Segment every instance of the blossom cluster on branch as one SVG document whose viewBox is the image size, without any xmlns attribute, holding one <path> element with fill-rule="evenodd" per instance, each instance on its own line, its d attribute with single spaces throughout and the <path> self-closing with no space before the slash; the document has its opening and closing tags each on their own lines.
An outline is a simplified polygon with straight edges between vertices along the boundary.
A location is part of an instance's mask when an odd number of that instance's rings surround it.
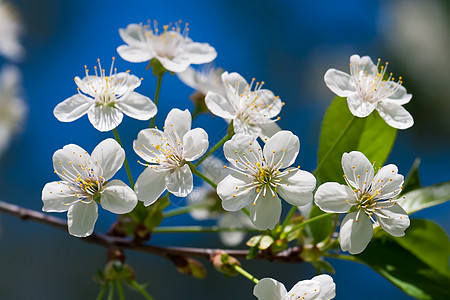
<svg viewBox="0 0 450 300">
<path fill-rule="evenodd" d="M 236 72 L 228 72 L 211 64 L 218 54 L 210 44 L 194 42 L 189 36 L 189 26 L 178 22 L 160 27 L 150 22 L 146 24 L 131 24 L 118 32 L 125 44 L 117 47 L 120 58 L 133 63 L 147 62 L 157 80 L 155 95 L 152 99 L 135 91 L 143 80 L 127 71 L 118 73 L 113 60 L 108 72 L 98 60 L 93 73 L 85 66 L 85 76 L 74 78 L 78 92 L 55 106 L 53 114 L 60 122 L 72 122 L 86 115 L 95 129 L 102 132 L 113 132 L 115 139 L 107 138 L 100 142 L 90 154 L 80 146 L 73 144 L 65 145 L 53 154 L 53 169 L 60 180 L 47 183 L 42 190 L 43 212 L 67 212 L 68 233 L 79 238 L 100 237 L 93 233 L 99 213 L 98 206 L 119 216 L 110 231 L 102 237 L 110 251 L 108 263 L 101 277 L 102 286 L 98 299 L 103 299 L 107 290 L 116 288 L 122 300 L 122 281 L 137 290 L 147 299 L 153 299 L 135 279 L 134 271 L 125 262 L 122 250 L 143 247 L 153 234 L 168 232 L 207 232 L 205 228 L 161 227 L 160 223 L 165 218 L 188 212 L 195 220 L 218 219 L 218 226 L 207 229 L 218 233 L 223 243 L 229 247 L 239 245 L 250 232 L 256 234 L 247 241 L 246 259 L 260 257 L 274 261 L 283 250 L 290 255 L 289 260 L 311 262 L 318 273 L 333 273 L 333 268 L 323 257 L 334 257 L 349 260 L 363 259 L 365 250 L 371 251 L 370 241 L 390 237 L 403 237 L 412 223 L 408 216 L 427 201 L 403 195 L 404 185 L 413 190 L 394 164 L 383 165 L 392 147 L 397 129 L 408 129 L 414 124 L 413 118 L 404 107 L 411 99 L 400 77 L 396 80 L 387 70 L 388 64 L 375 63 L 367 56 L 351 55 L 350 60 L 350 74 L 331 68 L 324 75 L 325 85 L 337 95 L 324 117 L 317 169 L 310 172 L 294 166 L 300 151 L 300 140 L 295 133 L 280 127 L 277 122 L 285 103 L 261 82 L 252 79 L 248 81 Z M 261 300 L 318 299 L 333 299 L 336 295 L 336 288 L 331 275 L 323 274 L 298 282 L 288 292 L 282 283 L 269 277 L 259 280 L 245 270 L 237 259 L 231 256 L 233 251 L 205 251 L 214 268 L 228 276 L 242 275 L 254 283 L 253 295 Z M 191 97 L 196 109 L 173 108 L 166 116 L 162 130 L 155 126 L 163 76 L 176 74 L 182 81 L 197 92 Z M 173 262 L 179 272 L 201 278 L 206 276 L 202 264 L 192 258 L 192 252 L 182 248 L 163 255 Z M 191 126 L 199 113 L 210 113 L 223 119 L 227 127 L 226 134 L 217 144 L 210 146 L 207 128 Z M 125 116 L 148 122 L 136 136 L 133 145 L 123 145 L 117 129 Z M 128 146 L 144 161 L 137 161 L 146 168 L 137 178 L 132 175 L 124 149 Z M 189 206 L 174 210 L 166 210 L 173 196 L 186 198 Z M 373 143 L 373 129 L 386 134 L 387 142 Z M 127 171 L 128 183 L 113 178 L 122 165 Z M 356 131 L 358 137 L 347 143 L 344 139 Z M 204 182 L 194 189 L 194 175 Z M 219 160 L 217 153 L 222 153 L 228 163 Z M 291 207 L 287 213 L 282 213 L 282 205 Z M 9 43 L 18 48 L 13 37 Z M 202 64 L 199 71 L 192 64 Z M 0 47 L 0 53 L 11 54 Z M 442 197 L 431 205 L 442 203 Z M 338 214 L 345 214 L 342 221 Z"/>
</svg>

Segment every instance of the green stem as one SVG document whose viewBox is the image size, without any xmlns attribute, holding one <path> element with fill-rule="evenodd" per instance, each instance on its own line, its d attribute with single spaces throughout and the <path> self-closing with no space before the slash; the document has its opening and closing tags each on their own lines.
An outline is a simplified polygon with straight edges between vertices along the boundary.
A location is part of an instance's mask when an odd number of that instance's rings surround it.
<svg viewBox="0 0 450 300">
<path fill-rule="evenodd" d="M 245 208 L 240 209 L 249 217 L 250 217 L 250 213 L 248 209 L 244 207 Z"/>
<path fill-rule="evenodd" d="M 359 261 L 356 257 L 349 255 L 336 254 L 328 253 L 324 253 L 323 255 L 327 257 L 339 259 L 344 260 L 356 262 L 360 262 Z"/>
<path fill-rule="evenodd" d="M 190 162 L 187 162 L 191 170 L 191 172 L 199 177 L 209 184 L 215 189 L 217 189 L 217 184 L 212 181 L 212 180 L 208 178 L 196 169 L 195 165 Z"/>
<path fill-rule="evenodd" d="M 164 73 L 164 72 L 160 73 L 159 73 L 157 77 L 157 82 L 155 94 L 154 99 L 154 104 L 158 107 L 159 98 L 161 86 L 162 80 Z M 153 128 L 155 125 L 156 115 L 151 119 L 150 124 L 150 128 Z"/>
<path fill-rule="evenodd" d="M 281 226 L 280 234 L 281 232 L 282 234 L 285 228 L 289 223 L 293 215 L 297 209 L 297 207 L 296 206 L 292 206 L 286 217 L 283 222 Z"/>
<path fill-rule="evenodd" d="M 114 284 L 111 280 L 109 283 L 109 291 L 107 300 L 113 300 L 115 291 L 114 286 Z"/>
<path fill-rule="evenodd" d="M 132 176 L 126 156 L 125 157 L 124 163 L 128 178 L 130 185 L 131 188 L 134 189 L 134 182 Z M 121 147 L 123 148 L 123 146 L 120 137 L 116 128 L 114 128 L 113 131 L 115 138 Z"/>
<path fill-rule="evenodd" d="M 197 209 L 206 208 L 210 207 L 210 205 L 204 204 L 193 204 L 188 206 L 174 209 L 166 212 L 163 212 L 163 218 L 167 218 L 183 214 L 191 212 L 193 210 Z"/>
<path fill-rule="evenodd" d="M 239 273 L 251 281 L 256 284 L 258 284 L 259 280 L 252 275 L 246 271 L 241 267 L 235 264 L 234 266 L 233 264 L 233 268 Z"/>
<path fill-rule="evenodd" d="M 209 227 L 197 226 L 172 226 L 168 227 L 158 227 L 153 230 L 152 233 L 205 233 L 228 232 L 246 232 L 259 233 L 262 231 L 257 229 L 252 228 L 240 227 L 223 227 L 213 226 Z"/>
<path fill-rule="evenodd" d="M 123 284 L 119 281 L 121 280 L 116 280 L 118 281 L 115 281 L 116 286 L 119 297 L 120 300 L 125 300 L 125 297 L 122 285 Z"/>
<path fill-rule="evenodd" d="M 102 300 L 106 292 L 107 287 L 108 289 L 108 284 L 106 281 L 102 286 L 102 287 L 96 299 L 97 300 Z"/>
<path fill-rule="evenodd" d="M 212 154 L 219 148 L 228 140 L 232 137 L 234 133 L 233 132 L 229 132 L 218 142 L 202 157 L 195 163 L 195 166 L 197 166 L 201 164 L 204 160 Z"/>
<path fill-rule="evenodd" d="M 329 147 L 327 152 L 326 153 L 320 161 L 315 171 L 314 170 L 314 174 L 317 174 L 320 169 L 323 165 L 327 159 L 328 157 L 334 149 L 341 139 L 350 128 L 353 123 L 356 119 L 358 117 L 353 116 L 352 117 L 348 122 L 340 134 L 336 139 L 333 144 Z"/>
<path fill-rule="evenodd" d="M 302 228 L 307 225 L 325 217 L 330 215 L 334 215 L 331 213 L 325 213 L 310 219 L 306 220 L 303 222 L 295 226 L 290 230 L 289 230 L 288 234 L 294 232 L 299 229 Z"/>
<path fill-rule="evenodd" d="M 129 282 L 131 286 L 132 286 L 137 290 L 148 300 L 154 300 L 154 298 L 149 295 L 145 290 L 146 289 L 143 289 L 141 285 L 136 282 L 135 280 L 132 280 Z"/>
</svg>

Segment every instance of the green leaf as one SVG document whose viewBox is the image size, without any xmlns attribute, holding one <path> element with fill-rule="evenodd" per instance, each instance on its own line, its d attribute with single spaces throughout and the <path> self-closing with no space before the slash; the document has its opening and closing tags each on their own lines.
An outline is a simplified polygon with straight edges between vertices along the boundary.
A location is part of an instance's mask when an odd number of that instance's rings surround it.
<svg viewBox="0 0 450 300">
<path fill-rule="evenodd" d="M 381 238 L 373 239 L 363 253 L 356 256 L 359 261 L 367 265 L 383 276 L 396 286 L 408 294 L 419 299 L 429 300 L 434 299 L 450 299 L 450 278 L 439 273 L 420 260 L 413 254 L 401 246 L 392 237 Z"/>
<path fill-rule="evenodd" d="M 314 245 L 320 242 L 326 238 L 330 234 L 333 229 L 333 226 L 332 215 L 327 216 L 329 217 L 325 217 L 309 224 L 310 231 L 313 238 Z M 321 211 L 320 208 L 315 205 L 313 205 L 309 216 L 310 219 L 320 215 L 325 214 L 325 212 Z"/>
<path fill-rule="evenodd" d="M 332 181 L 337 182 L 344 183 L 341 163 L 342 153 L 356 150 L 362 152 L 371 161 L 376 161 L 376 167 L 383 165 L 389 154 L 395 141 L 397 129 L 390 127 L 378 114 L 374 112 L 366 118 L 358 118 L 353 116 L 348 109 L 346 98 L 336 97 L 327 110 L 324 117 L 320 138 L 318 156 L 318 165 L 315 174 L 320 182 Z"/>
<path fill-rule="evenodd" d="M 327 110 L 324 117 L 320 137 L 318 155 L 318 166 L 315 173 L 319 180 L 319 182 L 336 181 L 343 183 L 341 161 L 342 154 L 356 149 L 360 138 L 365 121 L 365 119 L 356 118 L 349 111 L 346 98 L 336 97 Z M 347 132 L 341 136 L 344 131 Z"/>
<path fill-rule="evenodd" d="M 399 202 L 398 202 L 407 213 L 411 214 L 420 210 L 440 204 L 445 202 L 450 199 L 450 181 L 437 184 L 425 187 L 425 188 L 415 190 L 405 194 Z"/>
<path fill-rule="evenodd" d="M 261 239 L 258 248 L 262 250 L 266 250 L 268 248 L 274 243 L 274 239 L 270 236 L 264 235 Z"/>
<path fill-rule="evenodd" d="M 409 227 L 406 231 L 406 235 L 403 237 L 395 239 L 396 242 L 409 251 L 422 261 L 437 271 L 444 275 L 450 276 L 449 267 L 449 248 L 448 237 L 445 231 L 438 225 L 430 220 L 412 219 Z"/>
<path fill-rule="evenodd" d="M 377 169 L 383 165 L 391 151 L 393 145 L 396 138 L 397 130 L 386 123 L 377 113 L 373 112 L 372 114 L 365 118 L 366 122 L 358 144 L 357 150 L 365 154 L 365 155 L 371 162 L 375 161 L 374 167 Z"/>
<path fill-rule="evenodd" d="M 258 245 L 259 245 L 260 242 L 263 237 L 263 235 L 258 235 L 251 237 L 246 243 L 246 245 L 250 247 L 254 247 Z"/>
<path fill-rule="evenodd" d="M 420 158 L 416 158 L 413 164 L 406 177 L 405 182 L 403 186 L 403 190 L 402 193 L 406 193 L 416 189 L 418 189 L 422 187 L 421 185 L 419 173 L 419 166 L 421 161 Z"/>
</svg>

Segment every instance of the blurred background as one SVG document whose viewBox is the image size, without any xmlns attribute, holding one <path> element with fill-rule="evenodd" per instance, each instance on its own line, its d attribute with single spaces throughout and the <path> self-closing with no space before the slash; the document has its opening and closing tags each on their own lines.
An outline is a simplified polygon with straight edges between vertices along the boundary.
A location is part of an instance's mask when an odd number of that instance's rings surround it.
<svg viewBox="0 0 450 300">
<path fill-rule="evenodd" d="M 106 69 L 114 55 L 119 72 L 127 70 L 144 79 L 137 92 L 153 98 L 156 80 L 145 68 L 147 63 L 134 64 L 121 60 L 115 49 L 123 43 L 117 31 L 129 24 L 157 20 L 160 25 L 180 20 L 189 22 L 190 36 L 196 42 L 207 42 L 217 49 L 216 66 L 239 73 L 249 80 L 254 77 L 286 102 L 279 125 L 299 136 L 302 147 L 297 161 L 305 170 L 314 171 L 321 120 L 326 108 L 334 96 L 323 83 L 323 74 L 331 67 L 347 72 L 350 54 L 368 55 L 375 61 L 378 57 L 390 63 L 389 68 L 395 77 L 402 76 L 404 84 L 414 98 L 405 107 L 414 116 L 415 126 L 400 132 L 388 161 L 397 165 L 405 176 L 416 157 L 423 159 L 420 168 L 422 184 L 427 185 L 449 180 L 450 124 L 450 2 L 441 0 L 365 1 L 267 1 L 218 1 L 196 0 L 146 1 L 142 0 L 106 1 L 9 0 L 13 21 L 0 15 L 0 38 L 7 26 L 17 18 L 19 22 L 12 30 L 20 36 L 12 54 L 0 49 L 0 68 L 15 65 L 21 74 L 11 92 L 19 99 L 14 110 L 17 114 L 0 140 L 4 146 L 0 159 L 0 200 L 37 210 L 42 209 L 41 192 L 45 183 L 59 179 L 53 172 L 51 157 L 55 151 L 70 143 L 78 144 L 89 152 L 102 140 L 113 135 L 96 131 L 85 117 L 71 123 L 59 123 L 52 113 L 55 105 L 76 93 L 75 76 L 84 76 L 84 64 L 92 69 L 99 57 Z M 91 279 L 98 269 L 103 269 L 107 251 L 101 247 L 84 243 L 62 231 L 2 214 L 0 245 L 0 299 L 95 299 L 100 286 Z M 148 282 L 148 291 L 157 299 L 232 299 L 252 299 L 252 284 L 244 277 L 226 278 L 212 269 L 206 260 L 208 275 L 203 281 L 179 274 L 171 263 L 158 257 L 126 251 L 127 262 L 135 268 L 139 282 Z M 336 270 L 337 299 L 411 299 L 367 266 L 331 260 Z M 257 278 L 272 277 L 284 283 L 289 290 L 297 281 L 314 277 L 314 269 L 308 264 L 288 264 L 248 261 L 243 266 Z M 188 97 L 193 91 L 176 77 L 167 74 L 163 79 L 157 124 L 161 125 L 171 108 L 194 109 Z M 154 234 L 151 244 L 205 247 L 223 247 L 215 234 L 159 235 Z M 135 179 L 143 169 L 131 147 L 137 133 L 149 124 L 126 117 L 118 128 L 128 156 Z M 211 145 L 222 138 L 226 125 L 222 119 L 204 114 L 195 119 L 193 127 L 202 127 L 208 132 Z M 450 203 L 422 211 L 412 217 L 431 218 L 450 233 Z M 100 209 L 95 231 L 105 232 L 116 217 Z M 163 226 L 200 224 L 186 215 L 165 220 Z M 183 199 L 173 198 L 173 207 L 186 205 Z M 128 181 L 122 168 L 115 177 Z M 129 292 L 127 299 L 142 299 L 138 294 Z M 216 222 L 202 222 L 203 226 Z M 65 219 L 65 214 L 54 214 Z"/>
</svg>

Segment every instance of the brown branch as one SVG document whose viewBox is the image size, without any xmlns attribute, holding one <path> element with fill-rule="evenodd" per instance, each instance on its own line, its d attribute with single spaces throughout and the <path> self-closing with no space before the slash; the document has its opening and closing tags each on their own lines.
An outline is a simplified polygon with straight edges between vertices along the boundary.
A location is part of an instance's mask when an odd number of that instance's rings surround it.
<svg viewBox="0 0 450 300">
<path fill-rule="evenodd" d="M 94 233 L 89 236 L 84 238 L 80 238 L 82 241 L 103 246 L 108 248 L 115 247 L 153 254 L 164 257 L 169 259 L 174 256 L 201 257 L 209 259 L 215 255 L 224 251 L 230 255 L 237 258 L 245 258 L 249 250 L 219 249 L 197 248 L 187 247 L 166 247 L 147 245 L 127 239 L 98 233 Z M 0 210 L 11 215 L 21 218 L 23 220 L 31 220 L 63 230 L 67 231 L 67 224 L 64 220 L 36 211 L 28 209 L 12 204 L 0 201 Z M 272 261 L 289 262 L 298 262 L 302 261 L 299 255 L 303 248 L 295 246 L 275 254 L 261 250 L 255 258 Z"/>
</svg>

